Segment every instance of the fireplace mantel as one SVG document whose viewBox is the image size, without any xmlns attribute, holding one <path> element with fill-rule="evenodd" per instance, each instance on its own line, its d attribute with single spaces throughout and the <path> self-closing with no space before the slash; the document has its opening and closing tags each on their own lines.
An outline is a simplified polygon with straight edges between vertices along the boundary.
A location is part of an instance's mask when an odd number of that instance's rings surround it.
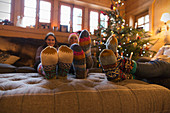
<svg viewBox="0 0 170 113">
<path fill-rule="evenodd" d="M 30 28 L 26 28 L 14 26 L 4 25 L 0 25 L 0 36 L 11 37 L 16 37 L 27 38 L 40 39 L 44 39 L 44 38 L 48 32 L 52 32 L 54 33 L 56 37 L 58 42 L 63 43 L 67 43 L 68 41 L 68 37 L 70 33 L 55 31 L 54 31 L 50 29 L 40 29 Z"/>
</svg>

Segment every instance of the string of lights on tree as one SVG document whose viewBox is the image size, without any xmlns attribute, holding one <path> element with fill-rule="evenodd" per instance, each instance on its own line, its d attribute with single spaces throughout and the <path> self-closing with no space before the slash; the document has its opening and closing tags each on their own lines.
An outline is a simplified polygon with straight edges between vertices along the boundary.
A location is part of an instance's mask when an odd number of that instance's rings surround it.
<svg viewBox="0 0 170 113">
<path fill-rule="evenodd" d="M 146 37 L 149 37 L 148 32 L 146 32 L 142 29 L 138 29 L 130 27 L 127 25 L 125 25 L 125 21 L 123 18 L 124 14 L 122 17 L 119 12 L 125 10 L 120 7 L 124 5 L 124 0 L 111 0 L 112 4 L 111 5 L 110 10 L 103 10 L 100 12 L 104 15 L 107 15 L 108 21 L 107 19 L 108 25 L 107 29 L 106 27 L 105 29 L 101 24 L 95 34 L 97 35 L 97 39 L 95 40 L 93 40 L 93 47 L 98 48 L 98 52 L 96 54 L 97 58 L 102 50 L 105 49 L 105 45 L 104 45 L 107 39 L 112 35 L 116 37 L 118 41 L 118 51 L 119 55 L 127 57 L 131 57 L 130 56 L 133 51 L 133 54 L 132 59 L 135 60 L 142 56 L 152 57 L 150 53 L 154 54 L 155 53 L 154 51 L 150 51 L 149 48 L 150 45 L 154 45 L 153 44 L 149 42 L 152 41 Z"/>
</svg>

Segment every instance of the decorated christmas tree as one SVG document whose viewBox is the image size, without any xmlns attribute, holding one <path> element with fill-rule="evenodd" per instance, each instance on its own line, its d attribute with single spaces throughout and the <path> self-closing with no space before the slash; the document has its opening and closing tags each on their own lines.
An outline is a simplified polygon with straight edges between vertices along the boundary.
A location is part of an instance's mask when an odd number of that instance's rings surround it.
<svg viewBox="0 0 170 113">
<path fill-rule="evenodd" d="M 100 12 L 104 14 L 102 15 L 107 15 L 108 21 L 108 27 L 106 28 L 104 28 L 101 24 L 98 30 L 96 31 L 97 39 L 95 40 L 93 40 L 93 47 L 97 48 L 98 49 L 96 53 L 97 60 L 100 53 L 104 48 L 105 50 L 105 45 L 104 45 L 106 41 L 110 36 L 114 36 L 117 38 L 118 42 L 118 51 L 119 55 L 127 57 L 130 57 L 131 54 L 133 54 L 132 59 L 135 60 L 143 56 L 151 57 L 151 54 L 154 54 L 155 52 L 149 50 L 149 46 L 153 44 L 149 42 L 152 41 L 147 37 L 149 37 L 149 33 L 144 31 L 143 29 L 129 27 L 128 25 L 125 25 L 125 19 L 124 21 L 123 16 L 120 15 L 121 7 L 123 4 L 124 6 L 123 0 L 111 0 L 112 2 L 111 6 L 111 10 L 103 10 Z"/>
</svg>

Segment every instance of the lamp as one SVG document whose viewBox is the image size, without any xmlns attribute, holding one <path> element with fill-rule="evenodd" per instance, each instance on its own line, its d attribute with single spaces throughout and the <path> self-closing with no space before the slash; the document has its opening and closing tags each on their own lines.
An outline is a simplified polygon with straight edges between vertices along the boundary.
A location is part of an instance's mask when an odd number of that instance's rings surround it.
<svg viewBox="0 0 170 113">
<path fill-rule="evenodd" d="M 170 20 L 170 14 L 168 13 L 163 13 L 161 19 L 161 21 L 163 21 L 166 27 L 165 32 L 165 36 L 164 40 L 165 44 L 167 43 L 169 39 L 168 38 L 168 32 L 169 28 L 167 24 L 166 26 L 167 21 Z"/>
<path fill-rule="evenodd" d="M 167 21 L 170 20 L 170 14 L 168 13 L 163 13 L 161 19 L 159 20 L 163 21 L 166 27 L 165 31 L 166 29 L 166 32 L 169 28 L 167 24 L 166 26 Z"/>
<path fill-rule="evenodd" d="M 166 26 L 166 23 L 169 19 L 170 21 L 170 14 L 168 13 L 163 13 L 161 19 L 159 19 L 165 23 Z"/>
</svg>

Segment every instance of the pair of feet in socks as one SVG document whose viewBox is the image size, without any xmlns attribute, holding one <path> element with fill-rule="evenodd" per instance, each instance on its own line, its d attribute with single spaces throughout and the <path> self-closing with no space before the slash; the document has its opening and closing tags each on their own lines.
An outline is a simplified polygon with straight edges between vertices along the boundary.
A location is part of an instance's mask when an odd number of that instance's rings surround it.
<svg viewBox="0 0 170 113">
<path fill-rule="evenodd" d="M 87 69 L 90 69 L 92 67 L 93 63 L 91 55 L 91 39 L 88 31 L 86 30 L 82 30 L 84 31 L 81 31 L 79 38 L 79 44 L 75 44 L 77 43 L 71 45 L 70 47 L 73 51 L 74 56 L 73 63 L 73 67 L 76 74 L 76 78 L 86 78 L 87 76 Z"/>
<path fill-rule="evenodd" d="M 79 38 L 79 45 L 77 44 L 72 44 L 70 48 L 64 45 L 60 46 L 58 51 L 53 47 L 47 46 L 41 53 L 41 62 L 38 67 L 38 72 L 43 75 L 48 79 L 53 78 L 56 76 L 56 73 L 58 69 L 58 77 L 63 77 L 67 76 L 67 72 L 68 73 L 72 63 L 73 65 L 74 70 L 76 73 L 76 78 L 86 78 L 87 74 L 86 68 L 87 69 L 92 67 L 91 48 L 91 40 L 89 34 L 87 30 L 83 30 L 80 35 Z M 58 67 L 58 68 L 55 67 L 59 66 Z"/>
<path fill-rule="evenodd" d="M 58 52 L 57 49 L 51 46 L 47 46 L 46 48 L 42 50 L 41 55 L 41 62 L 38 67 L 38 69 L 37 67 L 39 73 L 45 76 L 45 78 L 50 79 L 56 77 L 66 77 L 69 70 L 71 66 L 71 64 L 73 60 L 73 51 L 68 47 L 64 45 L 63 45 L 59 47 Z M 58 71 L 58 76 L 56 76 L 56 75 Z"/>
<path fill-rule="evenodd" d="M 99 57 L 100 63 L 106 75 L 108 80 L 111 81 L 116 82 L 127 79 L 131 79 L 133 78 L 132 74 L 133 74 L 136 68 L 135 66 L 135 62 L 134 62 L 131 60 L 127 58 L 119 56 L 116 51 L 117 51 L 117 47 L 118 43 L 116 38 L 112 36 L 107 40 L 106 44 L 106 48 L 108 49 L 105 49 L 101 52 Z"/>
</svg>

